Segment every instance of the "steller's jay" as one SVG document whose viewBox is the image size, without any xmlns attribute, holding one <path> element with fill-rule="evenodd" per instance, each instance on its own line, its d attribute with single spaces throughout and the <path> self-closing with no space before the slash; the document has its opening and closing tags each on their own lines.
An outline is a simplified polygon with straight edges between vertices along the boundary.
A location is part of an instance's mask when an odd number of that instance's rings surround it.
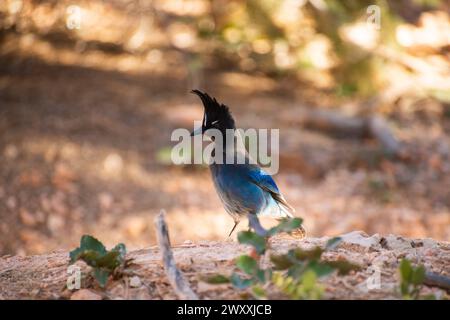
<svg viewBox="0 0 450 320">
<path fill-rule="evenodd" d="M 243 216 L 247 216 L 249 223 L 249 228 L 253 229 L 256 233 L 262 236 L 266 236 L 267 232 L 262 226 L 259 221 L 258 216 L 267 216 L 277 219 L 288 218 L 292 218 L 294 210 L 286 201 L 271 176 L 264 171 L 256 164 L 251 164 L 246 161 L 245 164 L 231 163 L 226 163 L 225 154 L 223 163 L 214 163 L 210 164 L 210 169 L 216 190 L 226 210 L 234 220 L 235 224 L 229 234 L 230 237 Z M 235 122 L 227 106 L 218 103 L 216 99 L 211 97 L 206 93 L 194 89 L 192 93 L 196 94 L 202 101 L 204 108 L 204 113 L 202 127 L 195 130 L 191 135 L 203 134 L 209 129 L 214 129 L 218 130 L 222 133 L 223 141 L 223 150 L 224 154 L 234 150 L 227 150 L 226 143 L 226 129 L 236 130 Z M 301 227 L 293 233 L 304 237 L 306 231 Z"/>
</svg>

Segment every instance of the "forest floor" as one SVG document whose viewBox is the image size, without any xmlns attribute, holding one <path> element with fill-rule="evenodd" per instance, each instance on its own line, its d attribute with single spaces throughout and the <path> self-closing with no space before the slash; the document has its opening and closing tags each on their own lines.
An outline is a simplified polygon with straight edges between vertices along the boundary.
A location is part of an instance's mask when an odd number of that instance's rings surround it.
<svg viewBox="0 0 450 320">
<path fill-rule="evenodd" d="M 408 104 L 403 100 L 387 115 L 394 133 L 412 154 L 407 162 L 381 156 L 377 142 L 369 139 L 341 138 L 303 127 L 298 121 L 304 110 L 329 109 L 352 115 L 357 113 L 351 104 L 336 100 L 333 95 L 287 79 L 278 81 L 264 76 L 231 71 L 205 69 L 201 75 L 202 81 L 193 81 L 182 66 L 168 63 L 166 71 L 127 53 L 106 53 L 95 49 L 78 52 L 49 44 L 36 36 L 3 37 L 0 71 L 0 254 L 28 255 L 75 249 L 82 234 L 92 234 L 108 246 L 122 241 L 132 250 L 156 244 L 152 224 L 154 214 L 165 208 L 173 244 L 180 244 L 186 241 L 225 240 L 234 221 L 225 213 L 215 192 L 207 168 L 203 166 L 174 166 L 167 161 L 167 152 L 173 144 L 170 140 L 171 132 L 178 127 L 192 129 L 193 121 L 202 119 L 202 108 L 198 100 L 187 92 L 198 85 L 231 107 L 239 127 L 280 128 L 280 169 L 275 178 L 282 192 L 304 220 L 309 236 L 316 237 L 336 235 L 360 229 L 370 234 L 395 234 L 413 238 L 450 239 L 450 118 L 443 116 L 446 107 L 426 99 Z"/>
</svg>

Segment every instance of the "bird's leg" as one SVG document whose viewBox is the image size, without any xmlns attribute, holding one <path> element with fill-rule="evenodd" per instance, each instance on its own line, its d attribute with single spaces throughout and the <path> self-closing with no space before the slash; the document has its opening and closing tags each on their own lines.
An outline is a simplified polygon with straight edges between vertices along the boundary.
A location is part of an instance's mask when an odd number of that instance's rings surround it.
<svg viewBox="0 0 450 320">
<path fill-rule="evenodd" d="M 268 233 L 268 231 L 263 228 L 259 221 L 258 217 L 254 214 L 248 214 L 249 226 L 252 229 L 256 232 L 259 236 L 266 237 Z"/>
<path fill-rule="evenodd" d="M 230 238 L 233 232 L 239 223 L 240 222 L 239 220 L 235 220 L 235 223 L 228 236 L 228 238 Z"/>
</svg>

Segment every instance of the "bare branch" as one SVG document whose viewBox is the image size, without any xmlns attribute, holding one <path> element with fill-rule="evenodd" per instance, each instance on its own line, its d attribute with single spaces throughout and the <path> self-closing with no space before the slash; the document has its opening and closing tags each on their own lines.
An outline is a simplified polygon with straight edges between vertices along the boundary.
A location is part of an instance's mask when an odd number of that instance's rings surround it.
<svg viewBox="0 0 450 320">
<path fill-rule="evenodd" d="M 166 211 L 162 210 L 155 219 L 155 223 L 157 232 L 157 239 L 166 274 L 171 285 L 177 295 L 180 299 L 187 300 L 198 300 L 198 296 L 192 290 L 180 271 L 176 266 L 171 248 L 167 225 L 165 219 L 165 212 Z"/>
<path fill-rule="evenodd" d="M 425 285 L 430 286 L 439 287 L 446 290 L 450 290 L 450 278 L 436 273 L 430 272 L 426 272 L 424 283 Z"/>
</svg>

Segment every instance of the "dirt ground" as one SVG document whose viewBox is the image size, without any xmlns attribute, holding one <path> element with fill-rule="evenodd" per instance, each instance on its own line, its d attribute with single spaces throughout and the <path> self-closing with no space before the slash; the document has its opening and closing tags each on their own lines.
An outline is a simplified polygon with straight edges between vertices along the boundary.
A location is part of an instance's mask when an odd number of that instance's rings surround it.
<svg viewBox="0 0 450 320">
<path fill-rule="evenodd" d="M 171 131 L 179 127 L 191 129 L 194 121 L 202 118 L 202 108 L 198 100 L 187 92 L 198 85 L 230 106 L 239 127 L 280 128 L 281 167 L 276 180 L 285 196 L 304 220 L 309 236 L 331 236 L 355 230 L 363 230 L 368 233 L 393 234 L 417 238 L 450 239 L 450 118 L 441 116 L 444 106 L 425 100 L 408 106 L 408 112 L 404 112 L 402 105 L 388 115 L 395 133 L 411 154 L 408 161 L 393 160 L 380 156 L 377 142 L 366 139 L 343 139 L 307 129 L 297 123 L 302 111 L 314 108 L 335 109 L 342 102 L 333 100 L 327 93 L 287 79 L 278 81 L 261 76 L 220 69 L 204 69 L 201 74 L 191 75 L 177 56 L 164 69 L 158 64 L 152 64 L 126 53 L 107 53 L 95 50 L 77 52 L 63 47 L 49 48 L 47 43 L 31 36 L 4 38 L 0 61 L 0 254 L 35 254 L 75 248 L 82 234 L 92 234 L 109 246 L 122 241 L 132 250 L 154 245 L 153 216 L 162 209 L 166 209 L 173 243 L 179 244 L 185 241 L 224 240 L 233 223 L 224 211 L 214 190 L 207 168 L 202 166 L 173 166 L 163 157 L 172 144 L 170 140 Z M 339 108 L 350 114 L 356 111 L 345 107 Z"/>
<path fill-rule="evenodd" d="M 70 290 L 66 287 L 68 272 L 68 253 L 61 250 L 45 255 L 21 257 L 12 256 L 0 258 L 0 299 L 173 299 L 177 298 L 166 277 L 157 246 L 132 252 L 127 255 L 130 262 L 123 277 L 115 280 L 110 279 L 105 289 L 101 289 L 88 275 L 89 269 L 82 261 L 76 264 L 81 270 L 81 290 Z M 403 257 L 417 263 L 425 264 L 427 270 L 446 276 L 450 275 L 450 247 L 448 243 L 438 242 L 431 239 L 410 239 L 392 235 L 384 237 L 377 235 L 369 236 L 358 231 L 343 236 L 343 242 L 336 248 L 325 253 L 324 260 L 347 260 L 360 267 L 360 271 L 353 271 L 345 276 L 331 275 L 321 281 L 325 288 L 325 299 L 400 299 L 398 264 Z M 249 249 L 232 242 L 199 241 L 182 244 L 174 248 L 174 256 L 178 266 L 194 291 L 200 299 L 247 299 L 252 297 L 248 291 L 234 289 L 228 284 L 215 285 L 207 283 L 202 279 L 218 274 L 228 275 L 234 270 L 234 258 Z M 299 247 L 306 249 L 324 245 L 328 238 L 310 238 L 299 240 L 277 239 L 270 241 L 273 252 L 281 253 L 292 247 Z M 434 294 L 437 299 L 446 298 L 446 292 L 436 287 L 424 286 L 421 291 L 423 295 Z M 275 299 L 286 298 L 274 288 L 267 288 L 268 298 Z M 368 285 L 368 279 L 376 273 L 376 280 Z"/>
</svg>

